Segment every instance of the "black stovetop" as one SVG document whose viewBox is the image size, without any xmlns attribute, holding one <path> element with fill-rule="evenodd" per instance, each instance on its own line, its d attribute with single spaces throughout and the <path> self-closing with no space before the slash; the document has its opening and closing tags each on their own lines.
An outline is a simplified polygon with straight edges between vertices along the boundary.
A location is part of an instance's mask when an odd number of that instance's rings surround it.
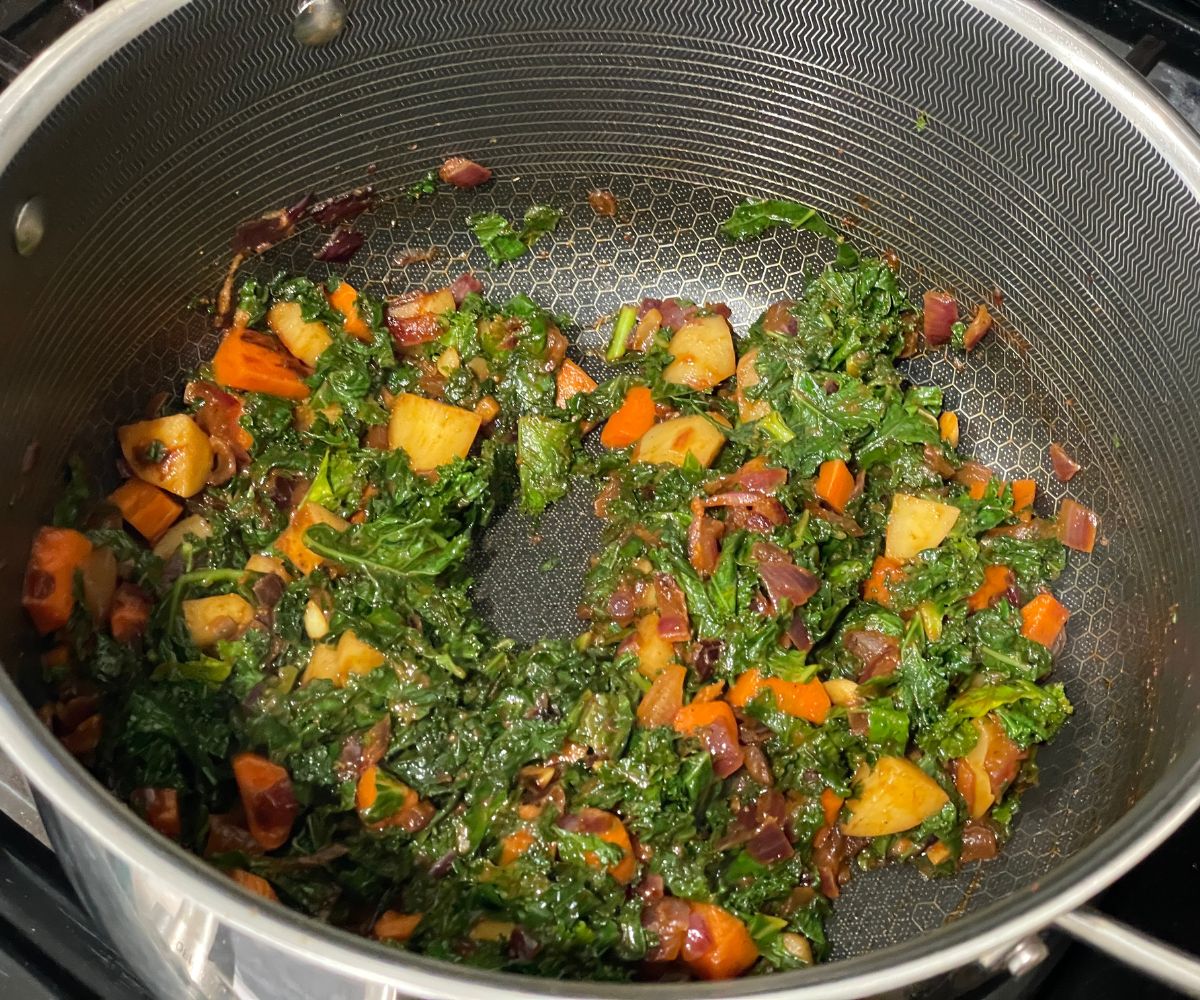
<svg viewBox="0 0 1200 1000">
<path fill-rule="evenodd" d="M 0 811 L 0 997 L 25 1000 L 148 1000 L 149 995 L 80 905 L 52 852 Z M 1200 130 L 1200 0 L 1050 0 L 1140 69 L 1196 129 Z M 1197 908 L 1200 891 L 1200 815 L 1096 901 L 1100 909 L 1165 942 L 1200 954 Z M 970 993 L 966 1000 L 1166 1000 L 1179 995 L 1078 944 L 1050 934 L 1050 959 L 1019 981 L 1004 976 Z M 0 0 L 0 88 L 41 49 L 104 0 Z"/>
</svg>

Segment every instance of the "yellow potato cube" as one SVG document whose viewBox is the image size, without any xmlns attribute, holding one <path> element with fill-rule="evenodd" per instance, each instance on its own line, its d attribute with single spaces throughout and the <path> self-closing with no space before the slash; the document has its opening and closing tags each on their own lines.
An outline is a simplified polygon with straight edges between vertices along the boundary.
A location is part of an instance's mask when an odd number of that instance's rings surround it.
<svg viewBox="0 0 1200 1000">
<path fill-rule="evenodd" d="M 848 818 L 839 825 L 846 836 L 865 837 L 885 836 L 912 829 L 933 816 L 949 802 L 948 795 L 935 780 L 905 757 L 882 757 L 857 784 L 858 794 L 847 802 Z"/>
<path fill-rule="evenodd" d="M 292 515 L 289 525 L 274 542 L 274 548 L 283 555 L 288 558 L 302 575 L 307 575 L 324 562 L 323 558 L 304 545 L 304 533 L 308 528 L 318 524 L 327 524 L 339 531 L 345 531 L 350 524 L 342 518 L 316 503 L 308 502 L 300 506 Z"/>
<path fill-rule="evenodd" d="M 163 560 L 169 559 L 180 547 L 188 537 L 203 540 L 212 536 L 212 527 L 206 519 L 199 515 L 192 515 L 178 522 L 168 529 L 154 546 L 152 550 L 154 555 Z"/>
<path fill-rule="evenodd" d="M 239 637 L 254 619 L 254 608 L 240 595 L 228 594 L 182 601 L 182 609 L 186 626 L 193 642 L 202 649 L 212 648 L 221 640 L 231 640 Z"/>
<path fill-rule="evenodd" d="M 886 528 L 885 555 L 890 558 L 905 561 L 926 549 L 938 547 L 951 531 L 959 516 L 959 509 L 951 505 L 904 494 L 895 494 Z"/>
<path fill-rule="evenodd" d="M 735 374 L 737 363 L 732 334 L 728 324 L 722 316 L 713 314 L 688 321 L 673 335 L 668 345 L 668 353 L 674 358 L 663 372 L 663 379 L 669 383 L 685 385 L 698 390 L 707 391 Z"/>
<path fill-rule="evenodd" d="M 402 319 L 411 319 L 422 315 L 439 316 L 456 309 L 456 303 L 453 295 L 449 288 L 444 288 L 431 292 L 422 292 L 413 294 L 402 301 L 394 301 L 389 304 L 389 313 L 392 317 Z"/>
<path fill-rule="evenodd" d="M 675 650 L 674 643 L 660 636 L 658 630 L 660 616 L 654 611 L 640 618 L 636 625 L 638 668 L 640 673 L 649 678 L 655 677 L 669 664 L 675 660 Z"/>
<path fill-rule="evenodd" d="M 386 662 L 384 655 L 373 647 L 359 639 L 352 630 L 343 633 L 337 644 L 320 644 L 314 648 L 301 680 L 302 684 L 306 685 L 320 679 L 330 680 L 337 687 L 343 687 L 351 674 L 364 674 L 375 670 Z"/>
<path fill-rule="evenodd" d="M 688 454 L 692 454 L 702 467 L 708 467 L 716 457 L 725 443 L 725 436 L 706 416 L 697 414 L 670 419 L 650 428 L 634 446 L 633 461 L 654 464 L 670 464 L 682 466 Z"/>
<path fill-rule="evenodd" d="M 302 308 L 299 302 L 278 302 L 271 306 L 267 314 L 267 324 L 290 353 L 310 367 L 315 367 L 319 356 L 332 344 L 332 338 L 326 325 L 318 321 L 304 321 L 302 314 Z"/>
<path fill-rule="evenodd" d="M 133 473 L 141 479 L 180 497 L 189 497 L 200 491 L 206 484 L 213 467 L 213 451 L 207 434 L 187 414 L 176 414 L 123 426 L 117 432 L 122 454 Z"/>
<path fill-rule="evenodd" d="M 426 472 L 468 455 L 482 421 L 478 413 L 408 393 L 402 393 L 396 399 L 392 409 L 388 430 L 389 448 L 405 450 L 414 471 Z"/>
</svg>

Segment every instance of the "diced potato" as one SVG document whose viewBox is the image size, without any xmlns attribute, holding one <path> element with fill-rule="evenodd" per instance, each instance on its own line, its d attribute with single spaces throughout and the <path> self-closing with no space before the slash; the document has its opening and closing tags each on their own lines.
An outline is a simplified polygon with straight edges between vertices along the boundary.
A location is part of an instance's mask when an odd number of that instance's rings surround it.
<svg viewBox="0 0 1200 1000">
<path fill-rule="evenodd" d="M 507 942 L 515 929 L 516 925 L 511 922 L 485 918 L 480 920 L 473 926 L 468 935 L 472 940 L 482 942 Z"/>
<path fill-rule="evenodd" d="M 241 595 L 229 594 L 182 601 L 182 608 L 186 625 L 193 642 L 202 649 L 211 648 L 220 640 L 230 640 L 239 637 L 254 619 L 254 608 Z"/>
<path fill-rule="evenodd" d="M 315 367 L 319 356 L 332 344 L 332 338 L 326 325 L 318 321 L 304 321 L 302 314 L 302 308 L 299 302 L 278 302 L 271 306 L 267 314 L 267 324 L 291 354 L 310 367 Z"/>
<path fill-rule="evenodd" d="M 992 786 L 991 778 L 986 768 L 986 760 L 990 747 L 992 730 L 979 719 L 974 719 L 970 721 L 979 736 L 974 746 L 964 759 L 973 773 L 974 781 L 972 800 L 967 803 L 970 816 L 975 819 L 983 816 L 995 801 Z"/>
<path fill-rule="evenodd" d="M 930 818 L 946 805 L 950 798 L 939 784 L 908 759 L 901 757 L 881 757 L 857 784 L 858 794 L 847 802 L 848 817 L 839 826 L 846 836 L 871 837 L 890 835 L 912 829 Z"/>
<path fill-rule="evenodd" d="M 257 573 L 278 575 L 285 583 L 291 582 L 291 577 L 283 563 L 279 558 L 262 554 L 252 554 L 246 562 L 245 569 Z"/>
<path fill-rule="evenodd" d="M 187 414 L 176 414 L 123 426 L 117 430 L 118 438 L 125 461 L 137 477 L 178 496 L 189 497 L 200 491 L 206 484 L 213 467 L 213 451 L 207 434 Z"/>
<path fill-rule="evenodd" d="M 840 707 L 854 707 L 862 704 L 863 700 L 859 690 L 859 685 L 853 681 L 845 678 L 833 678 L 822 682 L 831 703 Z"/>
<path fill-rule="evenodd" d="M 320 679 L 330 680 L 335 686 L 343 687 L 351 674 L 363 674 L 371 672 L 386 662 L 384 655 L 368 644 L 358 639 L 353 630 L 343 633 L 337 644 L 320 644 L 314 648 L 300 682 L 306 685 Z"/>
<path fill-rule="evenodd" d="M 692 454 L 702 467 L 708 467 L 716 457 L 725 443 L 725 435 L 704 415 L 696 414 L 671 419 L 652 427 L 636 443 L 633 453 L 633 461 L 654 464 L 670 464 L 682 466 L 688 454 Z"/>
<path fill-rule="evenodd" d="M 653 611 L 639 619 L 636 629 L 638 643 L 637 650 L 639 672 L 649 678 L 655 677 L 670 663 L 674 661 L 675 653 L 674 643 L 661 637 L 658 632 L 659 615 Z"/>
<path fill-rule="evenodd" d="M 199 515 L 191 515 L 171 527 L 153 547 L 153 554 L 163 560 L 169 559 L 189 537 L 201 540 L 209 538 L 212 534 L 212 528 L 208 521 Z"/>
<path fill-rule="evenodd" d="M 685 385 L 701 391 L 709 390 L 735 374 L 737 363 L 732 334 L 728 324 L 722 316 L 713 314 L 688 321 L 672 336 L 667 349 L 673 360 L 663 372 L 663 379 L 669 383 Z"/>
<path fill-rule="evenodd" d="M 388 307 L 389 314 L 393 317 L 401 319 L 414 318 L 421 315 L 439 316 L 456 309 L 456 303 L 453 295 L 449 288 L 443 288 L 435 291 L 419 293 L 402 301 L 391 302 Z"/>
<path fill-rule="evenodd" d="M 389 448 L 405 450 L 414 471 L 426 472 L 468 455 L 482 421 L 478 413 L 408 393 L 401 393 L 393 404 L 388 430 Z"/>
<path fill-rule="evenodd" d="M 738 406 L 739 422 L 744 423 L 752 422 L 767 416 L 771 411 L 771 405 L 765 400 L 751 400 L 746 398 L 745 390 L 760 383 L 760 377 L 756 364 L 759 349 L 755 348 L 746 353 L 737 363 L 736 372 L 736 387 L 735 398 Z"/>
<path fill-rule="evenodd" d="M 923 550 L 937 547 L 951 531 L 959 516 L 959 508 L 950 505 L 905 494 L 895 494 L 886 528 L 885 556 L 902 561 L 910 559 Z"/>
<path fill-rule="evenodd" d="M 308 575 L 325 560 L 310 549 L 304 544 L 304 533 L 308 528 L 318 524 L 328 524 L 340 532 L 348 529 L 349 523 L 339 516 L 317 504 L 309 502 L 303 504 L 293 513 L 288 527 L 275 541 L 274 548 L 283 555 L 288 558 L 302 575 Z"/>
</svg>

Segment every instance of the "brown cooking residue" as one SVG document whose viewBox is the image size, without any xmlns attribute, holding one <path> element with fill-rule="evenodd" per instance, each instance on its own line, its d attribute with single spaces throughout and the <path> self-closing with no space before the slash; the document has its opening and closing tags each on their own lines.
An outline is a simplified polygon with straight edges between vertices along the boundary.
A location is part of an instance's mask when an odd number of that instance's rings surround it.
<svg viewBox="0 0 1200 1000">
<path fill-rule="evenodd" d="M 33 440 L 28 443 L 23 454 L 20 470 L 22 475 L 27 475 L 34 470 L 40 451 L 40 444 L 37 440 Z"/>
<path fill-rule="evenodd" d="M 983 877 L 983 866 L 977 866 L 972 874 L 971 880 L 964 892 L 962 898 L 952 911 L 945 918 L 942 924 L 949 924 L 964 916 L 974 895 L 982 885 Z"/>
<path fill-rule="evenodd" d="M 615 217 L 617 209 L 616 198 L 609 190 L 591 190 L 587 196 L 588 203 L 595 214 L 604 217 Z"/>
<path fill-rule="evenodd" d="M 394 260 L 396 267 L 406 267 L 418 263 L 426 263 L 435 260 L 439 254 L 438 248 L 432 247 L 422 250 L 418 250 L 411 248 L 405 248 Z"/>
</svg>

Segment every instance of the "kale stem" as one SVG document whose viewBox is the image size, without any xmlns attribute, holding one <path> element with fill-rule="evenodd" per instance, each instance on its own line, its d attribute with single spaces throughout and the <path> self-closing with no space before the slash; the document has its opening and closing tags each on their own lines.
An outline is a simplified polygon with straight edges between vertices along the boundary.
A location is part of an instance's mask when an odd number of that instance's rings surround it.
<svg viewBox="0 0 1200 1000">
<path fill-rule="evenodd" d="M 606 354 L 606 361 L 613 362 L 619 360 L 626 352 L 629 338 L 637 322 L 637 312 L 635 306 L 627 305 L 621 308 L 615 321 L 612 338 Z"/>
</svg>

